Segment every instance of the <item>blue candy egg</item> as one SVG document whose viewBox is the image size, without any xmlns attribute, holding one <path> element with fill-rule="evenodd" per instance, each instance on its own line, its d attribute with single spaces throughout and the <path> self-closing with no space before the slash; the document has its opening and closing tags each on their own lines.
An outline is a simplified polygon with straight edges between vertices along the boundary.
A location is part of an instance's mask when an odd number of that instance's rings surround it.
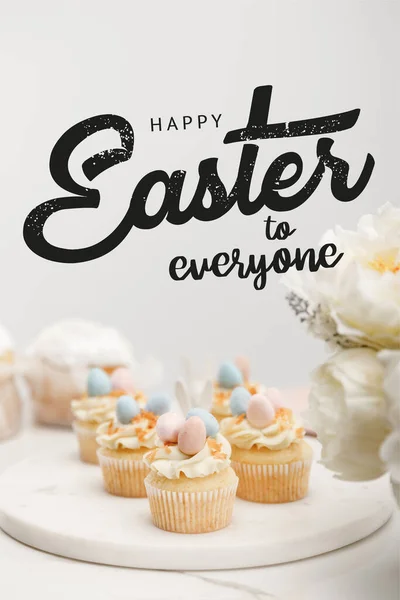
<svg viewBox="0 0 400 600">
<path fill-rule="evenodd" d="M 218 373 L 217 380 L 220 386 L 224 388 L 233 388 L 236 386 L 243 384 L 243 377 L 241 372 L 233 363 L 227 362 L 221 363 Z"/>
<path fill-rule="evenodd" d="M 170 397 L 166 394 L 160 393 L 152 395 L 149 399 L 146 404 L 145 410 L 151 412 L 156 415 L 161 415 L 169 411 L 171 407 L 171 401 Z"/>
<path fill-rule="evenodd" d="M 197 416 L 201 418 L 206 428 L 206 433 L 207 437 L 214 437 L 219 431 L 219 424 L 216 418 L 210 413 L 204 409 L 200 408 L 192 408 L 187 412 L 186 420 L 193 416 Z"/>
<path fill-rule="evenodd" d="M 88 396 L 98 396 L 105 395 L 110 393 L 112 389 L 112 385 L 111 380 L 107 373 L 103 369 L 99 368 L 94 368 L 89 371 L 87 384 Z"/>
<path fill-rule="evenodd" d="M 116 412 L 117 420 L 122 424 L 129 424 L 135 416 L 136 417 L 140 412 L 140 408 L 138 404 L 135 399 L 131 396 L 127 395 L 119 396 L 116 406 Z"/>
<path fill-rule="evenodd" d="M 243 387 L 236 387 L 232 392 L 230 399 L 230 408 L 233 415 L 237 415 L 246 414 L 248 406 L 251 395 L 247 389 Z"/>
</svg>

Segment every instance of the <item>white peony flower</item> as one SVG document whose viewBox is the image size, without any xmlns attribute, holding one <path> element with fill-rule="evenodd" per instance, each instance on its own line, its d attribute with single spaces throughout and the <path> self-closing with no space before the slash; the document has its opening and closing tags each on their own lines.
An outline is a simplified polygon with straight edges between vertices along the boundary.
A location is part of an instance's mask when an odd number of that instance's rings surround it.
<svg viewBox="0 0 400 600">
<path fill-rule="evenodd" d="M 339 351 L 313 373 L 309 404 L 308 418 L 312 427 L 316 430 L 322 446 L 321 463 L 329 469 L 335 472 L 338 478 L 351 481 L 375 479 L 386 472 L 386 465 L 379 453 L 382 443 L 390 432 L 390 425 L 387 416 L 387 406 L 383 390 L 384 366 L 378 359 L 375 351 L 365 348 L 355 348 Z"/>
<path fill-rule="evenodd" d="M 304 299 L 308 302 L 308 312 L 309 316 L 305 318 L 316 335 L 325 339 L 338 342 L 341 346 L 367 346 L 378 350 L 387 348 L 400 349 L 400 209 L 386 203 L 379 211 L 377 215 L 365 215 L 359 221 L 356 231 L 347 231 L 339 227 L 332 231 L 327 231 L 320 244 L 334 243 L 339 252 L 344 252 L 343 257 L 335 267 L 330 269 L 322 268 L 315 272 L 293 272 L 283 278 L 283 282 L 294 292 L 295 296 Z"/>
<path fill-rule="evenodd" d="M 396 484 L 400 484 L 400 351 L 393 351 L 387 350 L 379 353 L 378 357 L 385 369 L 384 375 L 383 388 L 387 403 L 388 419 L 392 430 L 381 446 L 380 451 L 380 457 L 386 464 L 391 476 L 392 483 Z"/>
</svg>

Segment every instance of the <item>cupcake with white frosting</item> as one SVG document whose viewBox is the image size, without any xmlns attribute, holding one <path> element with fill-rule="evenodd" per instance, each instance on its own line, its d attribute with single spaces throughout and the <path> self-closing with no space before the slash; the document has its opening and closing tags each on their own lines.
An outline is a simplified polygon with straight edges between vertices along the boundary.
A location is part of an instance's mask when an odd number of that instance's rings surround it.
<svg viewBox="0 0 400 600">
<path fill-rule="evenodd" d="M 267 503 L 280 503 L 298 500 L 307 495 L 309 477 L 312 461 L 312 450 L 304 440 L 304 428 L 294 415 L 291 409 L 284 407 L 276 390 L 270 396 L 259 394 L 251 395 L 244 387 L 238 387 L 232 392 L 230 405 L 233 416 L 225 419 L 221 422 L 221 431 L 232 444 L 232 466 L 239 477 L 238 496 L 246 500 Z"/>
<path fill-rule="evenodd" d="M 204 409 L 197 408 L 190 410 L 185 420 L 173 413 L 167 413 L 160 418 L 156 427 L 159 438 L 156 448 L 144 456 L 144 461 L 150 471 L 145 481 L 153 522 L 157 527 L 168 531 L 182 533 L 204 533 L 218 530 L 230 525 L 238 479 L 230 464 L 231 448 L 229 442 L 220 434 L 218 421 Z"/>
<path fill-rule="evenodd" d="M 87 383 L 87 389 L 80 399 L 73 400 L 71 403 L 71 408 L 73 416 L 73 428 L 78 438 L 80 459 L 84 462 L 98 464 L 97 453 L 98 446 L 96 441 L 97 429 L 101 423 L 108 422 L 114 418 L 115 410 L 118 397 L 124 395 L 126 390 L 113 386 L 113 379 L 102 369 L 98 368 L 94 368 L 89 371 Z M 138 398 L 143 399 L 140 393 Z"/>
<path fill-rule="evenodd" d="M 235 362 L 224 362 L 220 365 L 215 383 L 213 389 L 211 412 L 216 418 L 219 421 L 232 415 L 230 407 L 230 399 L 233 389 L 239 386 L 243 386 L 252 394 L 260 392 L 264 389 L 262 385 L 250 381 L 250 367 L 248 358 L 241 356 L 235 358 Z"/>
<path fill-rule="evenodd" d="M 93 322 L 77 319 L 69 319 L 57 323 L 42 331 L 38 337 L 27 350 L 28 362 L 25 375 L 31 391 L 36 419 L 39 423 L 62 425 L 68 425 L 72 422 L 71 401 L 84 395 L 89 369 L 98 366 L 110 374 L 118 367 L 133 367 L 134 363 L 131 345 L 115 329 Z"/>
<path fill-rule="evenodd" d="M 157 438 L 156 431 L 156 425 L 158 417 L 170 409 L 171 402 L 168 396 L 161 394 L 151 396 L 142 411 L 138 403 L 132 396 L 126 395 L 121 396 L 116 402 L 115 417 L 111 420 L 100 425 L 97 430 L 97 443 L 99 447 L 97 454 L 102 471 L 104 486 L 107 492 L 114 495 L 128 497 L 146 497 L 144 480 L 149 471 L 143 460 L 144 454 L 155 447 Z"/>
</svg>

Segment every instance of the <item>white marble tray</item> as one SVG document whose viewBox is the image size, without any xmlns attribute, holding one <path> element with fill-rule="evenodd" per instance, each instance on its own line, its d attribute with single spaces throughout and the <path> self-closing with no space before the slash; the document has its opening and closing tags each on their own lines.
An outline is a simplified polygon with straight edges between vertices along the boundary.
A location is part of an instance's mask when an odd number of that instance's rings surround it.
<svg viewBox="0 0 400 600">
<path fill-rule="evenodd" d="M 233 523 L 227 529 L 210 534 L 194 535 L 173 534 L 159 530 L 152 525 L 146 500 L 127 499 L 110 496 L 103 491 L 100 471 L 97 467 L 81 464 L 75 455 L 63 454 L 44 457 L 33 457 L 8 469 L 0 479 L 0 526 L 9 535 L 26 544 L 51 553 L 84 561 L 120 566 L 154 569 L 179 570 L 225 569 L 261 566 L 287 562 L 313 556 L 339 548 L 364 538 L 382 526 L 390 517 L 392 508 L 387 478 L 371 483 L 344 483 L 333 479 L 330 473 L 316 463 L 313 468 L 309 497 L 301 501 L 283 505 L 261 505 L 237 500 Z M 318 450 L 318 442 L 312 441 L 312 445 Z"/>
</svg>

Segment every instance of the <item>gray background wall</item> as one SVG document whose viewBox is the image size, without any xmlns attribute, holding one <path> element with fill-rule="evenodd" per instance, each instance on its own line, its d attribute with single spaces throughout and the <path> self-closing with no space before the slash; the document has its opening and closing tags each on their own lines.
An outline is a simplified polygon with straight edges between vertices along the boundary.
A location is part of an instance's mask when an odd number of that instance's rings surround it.
<svg viewBox="0 0 400 600">
<path fill-rule="evenodd" d="M 270 114 L 271 121 L 295 120 L 361 107 L 361 118 L 353 129 L 334 135 L 334 151 L 351 164 L 351 177 L 357 178 L 369 151 L 377 160 L 372 179 L 363 194 L 351 204 L 341 204 L 331 196 L 328 176 L 302 208 L 284 215 L 297 230 L 289 245 L 305 248 L 316 244 L 325 230 L 338 223 L 352 228 L 361 214 L 375 210 L 388 199 L 397 204 L 398 151 L 396 46 L 398 5 L 395 1 L 236 1 L 107 1 L 63 2 L 26 0 L 2 4 L 0 26 L 2 141 L 0 148 L 1 192 L 0 254 L 3 287 L 0 296 L 0 318 L 22 347 L 45 325 L 66 316 L 81 316 L 117 326 L 132 340 L 139 358 L 150 353 L 163 360 L 172 379 L 183 353 L 202 363 L 207 357 L 217 360 L 241 352 L 251 356 L 255 375 L 274 385 L 306 383 L 309 370 L 322 359 L 323 345 L 307 336 L 287 307 L 278 275 L 272 275 L 265 291 L 255 291 L 250 280 L 207 276 L 201 281 L 172 282 L 167 272 L 170 259 L 177 254 L 200 258 L 239 246 L 244 257 L 251 253 L 272 255 L 277 244 L 265 240 L 263 221 L 271 212 L 266 209 L 251 217 L 243 217 L 235 207 L 221 220 L 208 223 L 193 221 L 179 228 L 165 223 L 150 231 L 134 230 L 116 250 L 97 261 L 72 265 L 52 263 L 33 255 L 22 239 L 23 219 L 36 204 L 61 194 L 48 171 L 49 154 L 60 135 L 79 120 L 105 112 L 120 114 L 130 121 L 136 133 L 134 158 L 95 179 L 102 194 L 100 209 L 61 212 L 50 219 L 45 232 L 51 242 L 73 248 L 97 242 L 114 229 L 125 213 L 133 190 L 140 178 L 154 168 L 188 170 L 184 194 L 187 202 L 196 187 L 198 161 L 210 156 L 218 156 L 221 175 L 229 189 L 236 176 L 242 145 L 223 146 L 225 131 L 246 125 L 253 87 L 265 84 L 274 85 Z M 302 186 L 316 165 L 316 138 L 262 141 L 251 192 L 257 194 L 267 165 L 282 152 L 294 149 L 304 160 Z M 150 133 L 149 118 L 222 113 L 220 128 Z M 114 144 L 117 136 L 109 131 L 83 143 L 73 156 L 71 167 L 79 182 L 86 182 L 79 165 L 91 154 Z M 152 199 L 154 209 L 161 198 L 158 189 Z"/>
</svg>

